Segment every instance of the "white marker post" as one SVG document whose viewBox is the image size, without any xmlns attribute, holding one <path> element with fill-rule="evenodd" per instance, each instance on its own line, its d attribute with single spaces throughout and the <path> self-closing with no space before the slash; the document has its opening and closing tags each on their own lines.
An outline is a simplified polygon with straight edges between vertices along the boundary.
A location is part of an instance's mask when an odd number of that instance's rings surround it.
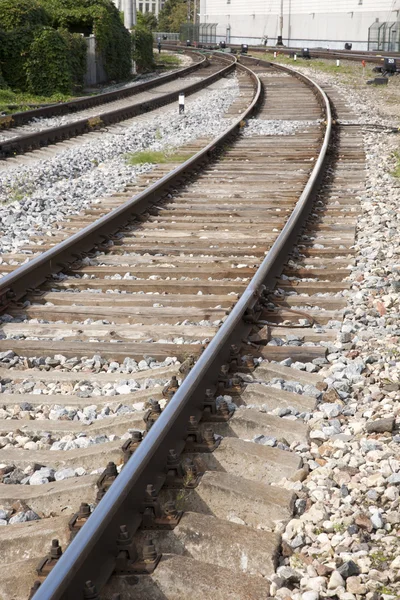
<svg viewBox="0 0 400 600">
<path fill-rule="evenodd" d="M 179 93 L 179 114 L 184 114 L 185 110 L 185 96 L 182 92 L 180 95 Z"/>
<path fill-rule="evenodd" d="M 337 67 L 341 66 L 340 65 L 340 61 L 341 60 L 337 59 L 336 64 Z"/>
<path fill-rule="evenodd" d="M 273 55 L 274 57 L 275 59 L 277 57 L 277 53 L 275 51 Z"/>
<path fill-rule="evenodd" d="M 293 58 L 295 62 L 296 60 L 297 62 L 297 54 L 294 54 Z"/>
</svg>

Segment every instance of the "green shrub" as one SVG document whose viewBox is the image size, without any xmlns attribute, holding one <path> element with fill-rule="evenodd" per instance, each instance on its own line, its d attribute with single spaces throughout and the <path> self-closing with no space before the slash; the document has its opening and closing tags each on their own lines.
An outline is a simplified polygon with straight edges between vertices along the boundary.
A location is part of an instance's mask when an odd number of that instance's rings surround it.
<svg viewBox="0 0 400 600">
<path fill-rule="evenodd" d="M 41 0 L 51 18 L 51 24 L 55 27 L 67 28 L 71 31 L 81 31 L 85 33 L 92 33 L 96 36 L 97 48 L 102 57 L 105 70 L 110 79 L 121 80 L 129 78 L 131 74 L 131 40 L 130 35 L 121 22 L 120 13 L 111 0 Z"/>
<path fill-rule="evenodd" d="M 49 28 L 44 28 L 36 36 L 30 48 L 30 52 L 26 64 L 28 88 L 31 93 L 42 95 L 51 95 L 56 92 L 67 93 L 71 91 L 72 87 L 72 78 L 70 68 L 70 59 L 68 46 L 63 36 L 59 31 Z"/>
<path fill-rule="evenodd" d="M 4 78 L 9 86 L 14 90 L 19 91 L 26 91 L 28 87 L 26 69 L 26 62 L 30 52 L 30 48 L 35 38 L 36 33 L 40 26 L 34 27 L 27 26 L 16 28 L 8 32 L 2 31 L 0 35 L 0 66 L 2 70 Z"/>
<path fill-rule="evenodd" d="M 81 34 L 73 34 L 65 29 L 60 29 L 59 32 L 63 38 L 68 48 L 68 56 L 69 68 L 74 91 L 78 91 L 82 89 L 84 85 L 84 80 L 86 72 L 86 67 L 87 45 Z"/>
<path fill-rule="evenodd" d="M 49 18 L 45 10 L 42 5 L 41 0 L 0 0 L 0 28 L 6 31 L 11 31 L 17 28 L 24 27 L 33 28 L 38 25 L 47 25 L 49 22 Z"/>
<path fill-rule="evenodd" d="M 86 69 L 86 58 L 87 46 L 80 33 L 89 34 L 93 33 L 96 37 L 97 49 L 102 59 L 104 68 L 109 79 L 116 80 L 128 79 L 131 75 L 132 63 L 131 35 L 122 24 L 120 14 L 111 0 L 0 0 L 0 67 L 5 81 L 14 91 L 21 92 L 29 91 L 44 95 L 51 94 L 55 92 L 64 94 L 82 88 Z"/>
<path fill-rule="evenodd" d="M 154 68 L 153 45 L 153 37 L 151 32 L 143 26 L 137 25 L 132 32 L 133 46 L 133 51 L 132 53 L 133 59 L 136 63 L 137 69 L 142 72 Z"/>
<path fill-rule="evenodd" d="M 1 68 L 0 69 L 0 89 L 4 90 L 8 87 L 6 82 L 3 76 L 3 74 Z"/>
</svg>

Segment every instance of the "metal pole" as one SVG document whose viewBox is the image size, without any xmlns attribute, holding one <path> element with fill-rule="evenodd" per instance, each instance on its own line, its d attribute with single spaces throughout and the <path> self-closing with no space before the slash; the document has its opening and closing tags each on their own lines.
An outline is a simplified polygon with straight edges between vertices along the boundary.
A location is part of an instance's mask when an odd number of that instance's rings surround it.
<svg viewBox="0 0 400 600">
<path fill-rule="evenodd" d="M 137 9 L 136 0 L 132 0 L 132 26 L 136 26 L 137 22 Z"/>
<path fill-rule="evenodd" d="M 283 0 L 281 0 L 280 9 L 280 35 L 283 43 Z"/>
</svg>

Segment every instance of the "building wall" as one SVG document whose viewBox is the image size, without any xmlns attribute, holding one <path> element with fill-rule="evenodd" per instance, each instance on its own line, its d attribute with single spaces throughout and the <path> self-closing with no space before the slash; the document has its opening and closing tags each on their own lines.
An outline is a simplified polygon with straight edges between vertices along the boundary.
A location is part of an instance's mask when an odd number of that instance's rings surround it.
<svg viewBox="0 0 400 600">
<path fill-rule="evenodd" d="M 165 0 L 136 0 L 136 7 L 138 11 L 145 13 L 150 12 L 154 13 L 158 15 L 159 11 L 164 7 Z M 119 10 L 124 10 L 124 0 L 113 0 L 114 4 L 116 5 Z"/>
<path fill-rule="evenodd" d="M 342 49 L 344 42 L 353 42 L 353 49 L 367 49 L 368 29 L 378 18 L 380 22 L 399 20 L 400 0 L 283 0 L 283 36 L 285 45 L 300 46 L 304 45 L 315 46 L 321 45 L 333 48 L 338 47 Z M 217 23 L 217 41 L 230 36 L 231 43 L 240 42 L 259 43 L 264 36 L 268 36 L 268 44 L 275 44 L 279 31 L 281 0 L 200 0 L 200 23 Z"/>
</svg>

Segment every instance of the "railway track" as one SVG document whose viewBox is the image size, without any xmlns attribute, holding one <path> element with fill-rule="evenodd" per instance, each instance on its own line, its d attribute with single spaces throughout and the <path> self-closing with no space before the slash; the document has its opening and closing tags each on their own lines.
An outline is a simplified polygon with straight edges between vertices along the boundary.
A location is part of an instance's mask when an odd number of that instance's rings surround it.
<svg viewBox="0 0 400 600">
<path fill-rule="evenodd" d="M 97 130 L 128 120 L 177 100 L 179 93 L 190 95 L 203 88 L 208 86 L 234 69 L 235 57 L 215 56 L 211 58 L 193 53 L 189 53 L 196 58 L 193 65 L 148 81 L 125 88 L 91 97 L 21 113 L 0 119 L 0 158 L 9 160 L 3 162 L 3 169 L 18 163 L 15 155 L 35 151 L 40 158 L 45 151 L 41 148 L 58 143 L 62 143 L 74 137 L 95 135 Z M 104 105 L 103 110 L 98 107 Z"/>
<path fill-rule="evenodd" d="M 232 128 L 170 173 L 155 171 L 151 188 L 127 190 L 137 194 L 122 205 L 120 196 L 61 225 L 59 236 L 48 245 L 31 244 L 24 250 L 38 254 L 27 264 L 19 266 L 24 255 L 2 257 L 10 267 L 0 282 L 0 298 L 7 316 L 1 326 L 2 443 L 3 481 L 0 485 L 0 503 L 10 516 L 33 511 L 41 518 L 0 528 L 0 552 L 5 569 L 0 591 L 4 598 L 26 598 L 40 557 L 47 553 L 51 538 L 57 538 L 65 552 L 60 561 L 56 543 L 47 569 L 55 565 L 35 594 L 35 599 L 111 597 L 144 598 L 264 599 L 274 594 L 273 577 L 281 550 L 281 533 L 295 512 L 300 519 L 306 505 L 300 483 L 313 463 L 309 456 L 309 419 L 319 403 L 329 402 L 325 371 L 345 304 L 348 269 L 352 262 L 359 193 L 364 179 L 359 127 L 337 128 L 332 142 L 329 104 L 322 90 L 305 77 L 266 62 L 247 59 L 241 72 L 244 100 L 252 88 L 253 101 Z M 286 136 L 271 134 L 271 119 L 285 125 Z M 240 125 L 253 111 L 256 117 L 239 136 Z M 328 173 L 323 170 L 329 143 L 332 147 Z M 199 148 L 193 145 L 182 149 L 190 154 Z M 71 537 L 85 523 L 66 550 Z"/>
</svg>

